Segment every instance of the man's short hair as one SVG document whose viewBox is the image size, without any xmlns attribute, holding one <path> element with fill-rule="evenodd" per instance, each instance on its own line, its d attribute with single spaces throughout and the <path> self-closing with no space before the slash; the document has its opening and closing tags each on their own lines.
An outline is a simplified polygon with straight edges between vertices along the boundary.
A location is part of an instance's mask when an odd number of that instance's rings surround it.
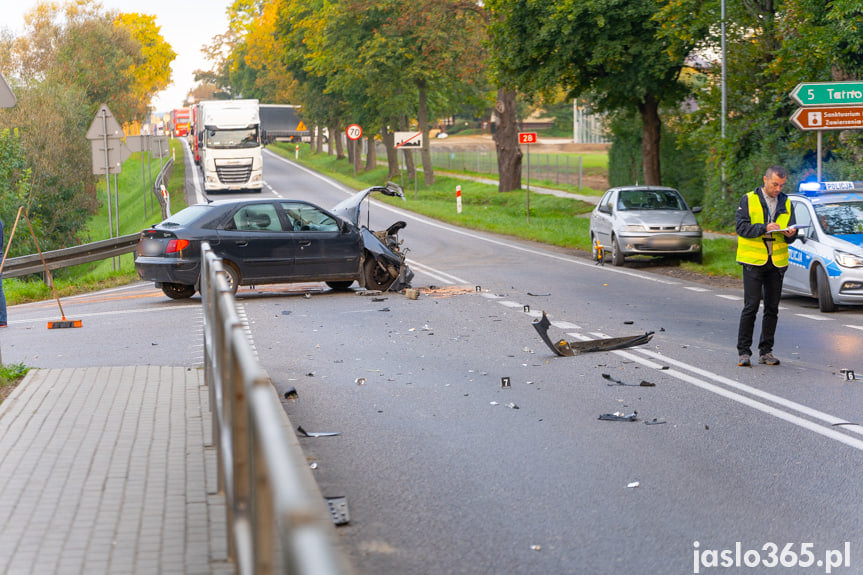
<svg viewBox="0 0 863 575">
<path fill-rule="evenodd" d="M 765 174 L 765 178 L 769 179 L 773 175 L 783 179 L 787 178 L 787 172 L 782 166 L 774 165 L 775 166 L 770 166 L 767 170 Z"/>
</svg>

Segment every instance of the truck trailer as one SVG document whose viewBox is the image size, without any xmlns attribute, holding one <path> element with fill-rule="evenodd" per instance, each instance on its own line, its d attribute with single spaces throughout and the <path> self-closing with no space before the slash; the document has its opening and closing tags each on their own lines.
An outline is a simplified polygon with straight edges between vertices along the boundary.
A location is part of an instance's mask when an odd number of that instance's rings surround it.
<svg viewBox="0 0 863 575">
<path fill-rule="evenodd" d="M 247 99 L 245 100 L 218 100 L 204 101 L 197 104 L 195 114 L 195 134 L 196 154 L 203 173 L 204 188 L 205 192 L 218 191 L 234 191 L 247 190 L 260 192 L 263 184 L 262 172 L 261 133 L 259 106 L 258 100 Z"/>
<path fill-rule="evenodd" d="M 296 142 L 304 141 L 311 134 L 297 114 L 299 107 L 292 105 L 260 104 L 260 113 L 262 132 L 262 140 L 264 144 L 269 144 L 277 140 Z"/>
</svg>

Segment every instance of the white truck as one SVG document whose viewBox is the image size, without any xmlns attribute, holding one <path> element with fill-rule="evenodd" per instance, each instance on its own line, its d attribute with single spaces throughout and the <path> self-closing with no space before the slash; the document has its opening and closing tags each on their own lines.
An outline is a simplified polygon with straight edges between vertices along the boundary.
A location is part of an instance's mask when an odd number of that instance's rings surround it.
<svg viewBox="0 0 863 575">
<path fill-rule="evenodd" d="M 198 146 L 197 153 L 202 170 L 205 191 L 232 191 L 247 190 L 260 192 L 263 184 L 262 169 L 262 153 L 259 102 L 253 99 L 243 100 L 211 100 L 198 103 L 195 132 Z"/>
</svg>

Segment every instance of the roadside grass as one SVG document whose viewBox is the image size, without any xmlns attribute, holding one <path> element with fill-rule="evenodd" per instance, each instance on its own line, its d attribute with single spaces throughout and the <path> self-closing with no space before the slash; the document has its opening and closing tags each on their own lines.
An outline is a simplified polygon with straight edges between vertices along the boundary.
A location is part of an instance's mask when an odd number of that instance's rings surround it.
<svg viewBox="0 0 863 575">
<path fill-rule="evenodd" d="M 589 215 L 594 205 L 576 199 L 562 198 L 533 191 L 529 194 L 530 216 L 528 221 L 527 212 L 528 195 L 526 189 L 502 194 L 497 191 L 497 186 L 455 177 L 452 171 L 435 174 L 435 184 L 429 187 L 424 185 L 422 173 L 418 173 L 417 181 L 397 181 L 404 189 L 406 201 L 379 196 L 378 199 L 439 220 L 472 229 L 487 231 L 584 251 L 592 251 L 589 236 Z M 356 190 L 385 183 L 386 167 L 379 167 L 367 172 L 360 169 L 354 177 L 352 165 L 345 159 L 337 160 L 335 155 L 318 154 L 307 144 L 301 144 L 298 161 Z M 708 276 L 742 278 L 741 268 L 736 262 L 736 238 L 705 238 L 703 245 L 704 255 L 702 264 L 669 257 L 667 261 L 678 261 L 681 269 Z M 268 148 L 291 160 L 295 160 L 295 144 L 274 143 Z M 456 211 L 456 185 L 461 185 L 463 211 L 460 215 Z M 563 190 L 563 186 L 547 182 L 547 187 Z M 585 194 L 584 190 L 565 189 L 572 192 Z M 462 172 L 467 178 L 476 175 Z"/>
<path fill-rule="evenodd" d="M 31 368 L 26 366 L 22 363 L 17 364 L 6 364 L 0 365 L 0 404 L 9 395 L 14 388 L 26 375 Z"/>
<path fill-rule="evenodd" d="M 144 187 L 140 152 L 136 153 L 124 162 L 122 171 L 117 177 L 117 196 L 119 203 L 119 236 L 135 233 L 162 219 L 158 201 Z M 127 254 L 114 258 L 51 271 L 58 296 L 63 297 L 127 284 L 138 279 L 134 267 L 134 254 Z M 54 294 L 50 287 L 43 279 L 44 273 L 23 278 L 3 279 L 3 285 L 8 305 L 52 299 Z M 87 243 L 109 238 L 107 197 L 104 176 L 97 184 L 97 193 L 101 203 L 100 209 L 91 219 L 82 237 Z M 180 142 L 172 139 L 170 144 L 177 157 L 167 188 L 170 192 L 172 212 L 176 212 L 186 206 L 183 197 L 184 175 L 183 151 Z M 153 179 L 158 175 L 160 168 L 158 157 L 149 161 Z M 110 178 L 112 197 L 114 194 L 114 179 L 113 174 Z M 112 207 L 112 222 L 117 221 Z"/>
</svg>

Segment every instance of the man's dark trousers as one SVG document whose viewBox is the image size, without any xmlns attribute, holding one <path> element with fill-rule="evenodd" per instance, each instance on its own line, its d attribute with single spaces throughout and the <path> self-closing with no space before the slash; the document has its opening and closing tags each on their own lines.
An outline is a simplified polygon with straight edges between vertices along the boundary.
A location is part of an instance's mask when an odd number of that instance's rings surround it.
<svg viewBox="0 0 863 575">
<path fill-rule="evenodd" d="M 758 266 L 743 263 L 744 307 L 740 318 L 737 348 L 739 355 L 751 355 L 751 348 L 756 317 L 762 298 L 764 305 L 761 334 L 758 346 L 760 355 L 773 351 L 775 333 L 778 317 L 778 310 L 785 268 L 776 268 L 771 259 L 764 265 Z"/>
</svg>

